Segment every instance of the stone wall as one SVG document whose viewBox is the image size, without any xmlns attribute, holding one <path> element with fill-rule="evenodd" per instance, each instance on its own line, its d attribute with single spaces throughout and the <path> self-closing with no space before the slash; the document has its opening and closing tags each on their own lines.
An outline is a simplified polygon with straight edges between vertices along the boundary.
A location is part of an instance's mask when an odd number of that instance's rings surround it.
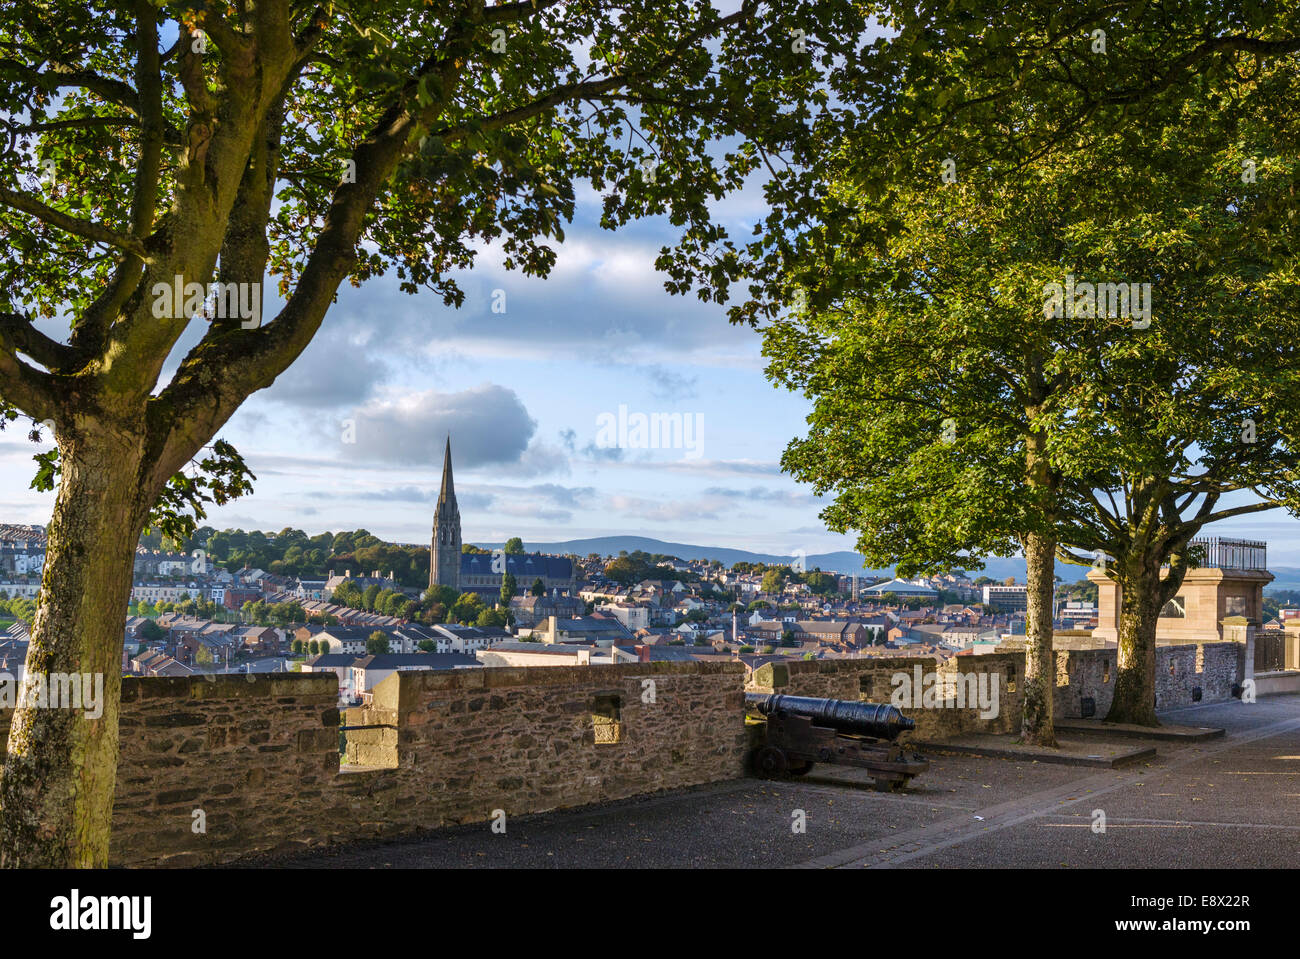
<svg viewBox="0 0 1300 959">
<path fill-rule="evenodd" d="M 504 668 L 397 673 L 376 687 L 371 707 L 347 710 L 347 725 L 380 726 L 363 731 L 356 751 L 349 731 L 349 758 L 387 768 L 350 774 L 365 777 L 378 773 L 384 784 L 383 808 L 372 811 L 396 830 L 488 820 L 498 808 L 510 816 L 609 800 L 743 776 L 745 742 L 741 663 L 655 663 L 608 666 Z"/>
<path fill-rule="evenodd" d="M 1173 709 L 1198 703 L 1219 702 L 1233 698 L 1233 690 L 1240 682 L 1243 675 L 1245 647 L 1237 642 L 1211 642 L 1177 645 L 1157 645 L 1155 674 L 1157 710 Z M 1054 707 L 1056 715 L 1065 718 L 1080 718 L 1083 698 L 1093 698 L 1095 710 L 1093 718 L 1103 719 L 1110 707 L 1114 690 L 1117 650 L 1111 647 L 1106 649 L 1059 649 L 1055 651 L 1057 682 Z"/>
<path fill-rule="evenodd" d="M 120 719 L 121 743 L 110 857 L 112 865 L 191 865 L 232 861 L 252 854 L 286 852 L 317 844 L 399 836 L 451 824 L 487 821 L 498 809 L 515 816 L 740 777 L 744 758 L 743 666 L 738 663 L 651 663 L 604 666 L 398 672 L 376 687 L 373 708 L 349 710 L 349 723 L 372 728 L 345 732 L 350 763 L 341 766 L 337 678 L 332 673 L 170 678 L 124 678 Z M 7 738 L 10 714 L 0 710 L 0 749 Z"/>
<path fill-rule="evenodd" d="M 746 749 L 742 665 L 738 663 L 653 663 L 606 666 L 509 668 L 398 672 L 378 685 L 370 706 L 349 711 L 341 729 L 334 673 L 122 679 L 121 744 L 110 858 L 112 865 L 192 865 L 234 861 L 254 854 L 287 852 L 318 844 L 402 836 L 453 824 L 487 822 L 500 812 L 513 817 L 741 777 Z M 754 673 L 753 690 L 890 703 L 894 674 L 936 671 L 930 657 L 770 663 Z M 971 732 L 1015 732 L 1022 710 L 1024 653 L 956 657 L 937 669 L 941 676 L 959 672 L 998 677 L 999 714 L 982 719 L 979 707 L 903 709 L 918 724 L 913 739 L 936 740 Z M 1162 709 L 1192 703 L 1192 689 L 1201 688 L 1201 702 L 1226 701 L 1242 674 L 1245 647 L 1236 642 L 1157 648 L 1157 706 Z M 1057 650 L 1057 715 L 1078 716 L 1081 696 L 1094 696 L 1099 718 L 1108 709 L 1114 682 L 1115 649 Z M 0 750 L 6 744 L 10 715 L 0 709 Z"/>
<path fill-rule="evenodd" d="M 935 672 L 941 678 L 955 681 L 957 675 L 974 676 L 977 690 L 982 682 L 990 692 L 996 676 L 997 692 L 997 714 L 984 719 L 978 707 L 958 706 L 952 694 L 937 696 L 933 707 L 903 707 L 902 713 L 916 722 L 916 729 L 900 737 L 900 741 L 914 740 L 933 741 L 972 732 L 1011 733 L 1019 728 L 1023 699 L 1024 655 L 1017 652 L 955 657 L 938 666 L 932 657 L 903 657 L 809 661 L 765 664 L 754 673 L 749 691 L 886 703 L 894 702 L 894 676 L 904 674 L 915 688 L 917 667 L 923 675 Z M 982 681 L 980 675 L 988 674 L 990 678 Z"/>
<path fill-rule="evenodd" d="M 337 678 L 331 673 L 199 677 L 123 677 L 119 723 L 120 741 L 110 858 L 113 865 L 145 865 L 174 857 L 176 864 L 192 865 L 245 851 L 293 848 L 312 840 L 329 786 L 339 775 L 339 722 Z M 0 748 L 7 740 L 11 711 L 0 711 Z"/>
<path fill-rule="evenodd" d="M 914 676 L 917 665 L 926 673 L 937 670 L 932 657 L 897 657 L 889 658 L 768 663 L 753 673 L 750 691 L 891 703 L 896 674 Z M 997 717 L 981 718 L 979 709 L 946 707 L 904 708 L 902 712 L 917 723 L 912 739 L 934 740 L 976 732 L 1001 733 L 1018 731 L 1023 703 L 1024 652 L 1014 651 L 952 658 L 937 669 L 939 676 L 988 672 L 998 675 L 1000 706 Z M 1234 641 L 1156 647 L 1156 709 L 1163 710 L 1205 702 L 1228 701 L 1243 675 L 1245 646 Z M 1114 690 L 1117 649 L 1111 648 L 1059 648 L 1054 650 L 1055 668 L 1054 715 L 1063 718 L 1081 718 L 1084 698 L 1093 699 L 1093 718 L 1103 718 L 1109 710 Z"/>
</svg>

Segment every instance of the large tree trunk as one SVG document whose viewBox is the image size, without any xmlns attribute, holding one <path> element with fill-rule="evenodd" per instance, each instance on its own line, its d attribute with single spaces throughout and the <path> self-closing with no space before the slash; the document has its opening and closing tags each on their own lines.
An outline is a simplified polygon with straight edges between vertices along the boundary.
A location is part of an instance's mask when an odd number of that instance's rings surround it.
<svg viewBox="0 0 1300 959">
<path fill-rule="evenodd" d="M 1051 539 L 1038 533 L 1025 537 L 1024 549 L 1027 566 L 1027 606 L 1025 670 L 1023 700 L 1022 739 L 1025 743 L 1056 748 L 1053 719 L 1055 676 L 1053 645 L 1054 564 L 1056 543 Z"/>
<path fill-rule="evenodd" d="M 0 787 L 0 865 L 11 867 L 103 867 L 107 863 L 118 750 L 118 722 L 124 618 L 132 584 L 135 546 L 147 512 L 141 508 L 137 479 L 141 440 L 97 423 L 78 431 L 79 436 L 61 445 L 62 476 L 48 535 L 48 548 L 23 685 L 29 691 L 39 675 L 61 673 L 102 678 L 102 714 L 88 719 L 87 709 L 45 708 L 29 702 L 15 710 Z"/>
<path fill-rule="evenodd" d="M 1105 721 L 1152 726 L 1159 725 L 1155 712 L 1155 649 L 1157 624 L 1162 605 L 1160 586 L 1160 566 L 1158 562 L 1136 557 L 1116 569 L 1117 577 L 1121 592 L 1121 606 L 1118 633 L 1118 659 L 1114 697 Z"/>
</svg>

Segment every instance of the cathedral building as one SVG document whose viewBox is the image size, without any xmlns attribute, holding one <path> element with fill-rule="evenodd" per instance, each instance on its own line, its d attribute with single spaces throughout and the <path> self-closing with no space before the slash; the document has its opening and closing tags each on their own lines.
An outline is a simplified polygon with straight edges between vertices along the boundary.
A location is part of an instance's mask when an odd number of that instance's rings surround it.
<svg viewBox="0 0 1300 959">
<path fill-rule="evenodd" d="M 462 553 L 461 520 L 454 489 L 449 436 L 445 451 L 441 486 L 433 523 L 431 551 L 430 586 L 443 585 L 460 590 L 460 566 Z"/>
<path fill-rule="evenodd" d="M 520 593 L 525 595 L 539 578 L 548 593 L 555 591 L 572 595 L 576 587 L 574 563 L 568 558 L 542 554 L 464 553 L 462 549 L 461 519 L 454 489 L 449 437 L 445 452 L 441 486 L 433 523 L 431 548 L 430 587 L 443 584 L 460 592 L 475 592 L 487 599 L 497 599 L 506 572 L 513 575 Z"/>
</svg>

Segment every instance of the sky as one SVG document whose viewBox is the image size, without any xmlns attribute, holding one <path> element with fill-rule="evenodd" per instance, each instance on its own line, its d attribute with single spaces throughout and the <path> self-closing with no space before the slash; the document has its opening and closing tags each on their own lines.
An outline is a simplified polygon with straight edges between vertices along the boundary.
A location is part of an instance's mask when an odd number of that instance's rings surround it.
<svg viewBox="0 0 1300 959">
<path fill-rule="evenodd" d="M 599 228 L 599 197 L 586 187 L 551 276 L 543 281 L 503 269 L 496 251 L 484 248 L 474 269 L 459 276 L 467 299 L 458 310 L 431 293 L 404 294 L 393 277 L 374 279 L 358 290 L 345 285 L 311 346 L 273 386 L 250 397 L 218 436 L 235 444 L 256 476 L 254 493 L 209 513 L 210 525 L 275 530 L 290 526 L 312 533 L 361 528 L 398 542 L 427 542 L 440 479 L 444 441 L 450 435 L 465 542 L 494 542 L 518 535 L 527 543 L 609 535 L 644 535 L 666 540 L 788 554 L 852 549 L 852 538 L 826 532 L 812 493 L 780 472 L 778 461 L 787 442 L 802 433 L 809 402 L 766 381 L 758 332 L 726 322 L 725 307 L 667 293 L 652 263 L 660 247 L 675 237 L 666 219 L 640 221 L 616 233 Z M 32 454 L 50 448 L 12 427 L 0 435 L 0 522 L 47 523 L 54 496 L 31 491 Z M 660 438 L 659 448 L 612 447 L 621 409 L 633 443 L 637 414 L 680 414 L 688 429 Z M 765 208 L 758 183 L 716 205 L 717 214 L 733 235 L 746 236 Z M 165 377 L 202 332 L 195 326 L 175 350 Z M 279 309 L 268 289 L 265 316 Z"/>
<path fill-rule="evenodd" d="M 475 267 L 460 277 L 467 301 L 457 310 L 430 292 L 407 296 L 387 277 L 343 289 L 313 343 L 272 387 L 252 395 L 219 435 L 239 448 L 256 478 L 253 493 L 209 513 L 209 525 L 273 531 L 291 527 L 314 533 L 364 528 L 391 542 L 427 542 L 440 481 L 444 441 L 450 435 L 464 542 L 547 542 L 607 535 L 642 535 L 669 541 L 791 555 L 853 549 L 853 538 L 825 530 L 817 498 L 779 470 L 785 444 L 804 433 L 809 401 L 772 385 L 764 376 L 759 333 L 727 323 L 724 307 L 666 293 L 652 262 L 660 246 L 673 241 L 673 228 L 663 220 L 643 220 L 615 233 L 598 227 L 599 198 L 587 188 L 549 279 L 529 278 L 503 268 L 494 249 L 484 249 Z M 13 427 L 0 434 L 0 522 L 48 523 L 54 494 L 30 491 L 34 453 L 50 448 Z M 1206 533 L 1268 540 L 1272 565 L 1300 565 L 1300 523 L 1277 510 L 1217 524 Z M 621 409 L 630 427 L 636 414 L 680 414 L 689 425 L 675 448 L 612 448 Z M 736 236 L 746 236 L 765 206 L 757 183 L 719 203 L 718 218 Z M 202 332 L 196 327 L 177 345 L 165 377 Z M 266 315 L 279 308 L 268 291 Z"/>
<path fill-rule="evenodd" d="M 274 531 L 290 526 L 311 533 L 363 528 L 391 542 L 427 542 L 440 481 L 444 443 L 450 435 L 464 541 L 490 543 L 518 536 L 528 543 L 613 535 L 643 535 L 669 541 L 791 555 L 853 549 L 853 537 L 828 532 L 818 516 L 823 504 L 779 469 L 785 445 L 805 432 L 809 401 L 772 385 L 764 375 L 759 332 L 727 323 L 725 307 L 667 293 L 652 261 L 677 235 L 665 218 L 644 219 L 613 233 L 599 228 L 600 200 L 589 187 L 579 187 L 576 213 L 550 277 L 541 280 L 505 270 L 495 249 L 484 247 L 473 269 L 457 276 L 467 300 L 458 310 L 430 291 L 407 296 L 392 276 L 370 280 L 360 290 L 344 284 L 316 339 L 271 388 L 253 394 L 218 435 L 236 445 L 257 478 L 253 493 L 208 513 L 207 525 Z M 49 442 L 30 443 L 18 423 L 0 435 L 0 522 L 47 523 L 54 495 L 30 490 L 34 453 L 49 449 Z M 1277 510 L 1216 524 L 1206 534 L 1268 540 L 1272 565 L 1300 565 L 1300 522 Z M 653 448 L 612 447 L 610 424 L 628 423 L 625 439 L 634 440 L 636 417 L 678 413 L 690 427 L 675 443 Z M 714 206 L 718 222 L 743 239 L 766 210 L 758 179 Z M 202 332 L 197 322 L 176 347 L 163 376 L 168 376 Z M 264 316 L 273 316 L 279 305 L 267 284 Z M 43 324 L 45 332 L 62 339 L 67 331 Z"/>
</svg>

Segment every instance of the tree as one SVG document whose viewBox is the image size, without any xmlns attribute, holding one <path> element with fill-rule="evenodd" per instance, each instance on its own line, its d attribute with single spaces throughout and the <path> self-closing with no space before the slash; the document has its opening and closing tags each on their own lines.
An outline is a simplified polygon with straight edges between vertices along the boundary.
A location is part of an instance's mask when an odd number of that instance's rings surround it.
<svg viewBox="0 0 1300 959">
<path fill-rule="evenodd" d="M 138 628 L 138 636 L 147 642 L 157 642 L 162 640 L 166 636 L 163 630 L 154 620 L 148 619 Z"/>
<path fill-rule="evenodd" d="M 103 672 L 107 677 L 103 723 L 62 711 L 16 710 L 0 798 L 0 846 L 5 864 L 105 863 L 111 810 L 119 683 L 116 672 L 135 541 L 147 523 L 180 542 L 217 506 L 247 491 L 253 477 L 236 450 L 215 436 L 251 392 L 268 387 L 310 343 L 344 279 L 357 285 L 392 268 L 408 293 L 429 286 L 451 305 L 465 300 L 452 273 L 471 264 L 479 241 L 500 241 L 508 267 L 545 276 L 575 205 L 575 182 L 589 182 L 604 195 L 603 224 L 615 228 L 641 215 L 662 214 L 682 228 L 682 240 L 660 257 L 674 293 L 709 280 L 701 295 L 721 302 L 738 258 L 725 231 L 710 222 L 710 204 L 760 166 L 762 150 L 806 152 L 813 142 L 805 119 L 820 105 L 819 64 L 852 53 L 866 23 L 849 4 L 752 2 L 724 16 L 708 5 L 398 2 L 313 6 L 277 1 L 187 8 L 183 24 L 157 4 L 6 3 L 0 29 L 0 76 L 9 122 L 0 221 L 10 254 L 0 264 L 9 305 L 0 318 L 0 392 L 6 407 L 52 425 L 58 451 L 39 456 L 37 486 L 58 487 L 32 652 L 49 670 Z M 166 383 L 159 380 L 165 362 L 192 322 L 205 330 Z M 39 331 L 19 306 L 70 320 L 66 343 Z M 260 316 L 266 277 L 275 277 L 283 305 L 273 317 Z M 820 40 L 820 58 L 786 39 L 792 21 Z M 745 139 L 716 160 L 707 145 L 727 135 Z M 672 175 L 649 174 L 662 161 Z"/>
<path fill-rule="evenodd" d="M 546 591 L 545 586 L 541 578 L 536 578 L 530 589 L 531 596 L 539 597 L 544 596 Z"/>
<path fill-rule="evenodd" d="M 507 625 L 507 612 L 503 609 L 484 609 L 480 611 L 473 624 L 480 627 L 503 627 Z"/>
<path fill-rule="evenodd" d="M 417 643 L 417 647 L 421 652 L 428 653 L 435 653 L 437 650 L 437 645 L 435 640 L 421 640 Z"/>
<path fill-rule="evenodd" d="M 838 592 L 838 580 L 835 575 L 822 572 L 818 570 L 814 570 L 803 577 L 804 582 L 814 594 L 826 595 Z"/>
<path fill-rule="evenodd" d="M 1246 188 L 1221 172 L 1239 166 L 1240 148 L 1212 124 L 1218 110 L 1201 103 L 1191 132 L 1176 117 L 1148 115 L 1139 142 L 1125 133 L 1092 137 L 1088 154 L 1023 165 L 996 178 L 979 169 L 936 189 L 934 172 L 910 169 L 881 202 L 858 205 L 860 234 L 835 243 L 855 253 L 796 270 L 803 282 L 830 275 L 803 318 L 777 323 L 765 343 L 776 379 L 821 397 L 809 439 L 788 450 L 785 465 L 840 495 L 826 514 L 833 528 L 863 530 L 859 548 L 872 561 L 898 557 L 902 576 L 912 569 L 970 568 L 969 557 L 1023 548 L 1028 566 L 1029 617 L 1023 736 L 1044 745 L 1051 743 L 1051 609 L 1054 556 L 1083 563 L 1107 555 L 1124 596 L 1116 693 L 1108 720 L 1153 724 L 1155 619 L 1196 559 L 1187 546 L 1197 531 L 1215 520 L 1296 502 L 1294 441 L 1283 423 L 1295 417 L 1296 358 L 1255 321 L 1261 309 L 1289 311 L 1297 292 L 1288 267 L 1295 236 L 1270 213 L 1284 198 L 1295 166 L 1265 125 L 1247 123 L 1253 150 L 1283 176 Z M 1087 278 L 1141 300 L 1124 279 L 1154 277 L 1163 297 L 1153 317 L 1097 308 Z M 1222 509 L 1219 499 L 1234 490 L 1254 490 L 1264 501 Z M 1076 273 L 1081 297 L 1062 311 L 1060 278 L 1073 290 Z M 863 379 L 860 350 L 872 343 L 871 372 Z M 865 442 L 848 424 L 864 417 L 871 422 Z M 790 352 L 798 335 L 803 357 Z"/>
<path fill-rule="evenodd" d="M 768 570 L 763 576 L 760 587 L 762 592 L 770 594 L 778 594 L 782 592 L 785 584 L 787 571 L 783 568 L 774 568 Z"/>
<path fill-rule="evenodd" d="M 291 644 L 291 652 L 295 655 L 302 655 L 304 652 L 304 644 L 302 640 L 298 639 L 294 639 Z"/>
<path fill-rule="evenodd" d="M 523 554 L 525 550 L 522 540 L 518 537 L 512 537 L 505 542 L 503 549 L 504 553 L 509 554 Z"/>
<path fill-rule="evenodd" d="M 473 625 L 485 607 L 481 599 L 476 593 L 468 592 L 460 595 L 450 610 L 450 618 L 456 622 L 465 625 Z"/>
<path fill-rule="evenodd" d="M 628 585 L 646 578 L 646 570 L 642 564 L 638 564 L 633 560 L 624 556 L 613 560 L 606 565 L 603 572 L 606 578 L 624 585 Z"/>
<path fill-rule="evenodd" d="M 375 630 L 368 636 L 366 644 L 367 655 L 380 655 L 390 653 L 390 641 L 388 635 L 381 631 Z"/>
<path fill-rule="evenodd" d="M 508 607 L 512 598 L 517 594 L 518 588 L 517 582 L 513 574 L 506 572 L 503 577 L 500 593 L 500 600 L 502 605 Z"/>
<path fill-rule="evenodd" d="M 422 601 L 426 608 L 431 608 L 436 605 L 440 605 L 444 607 L 452 607 L 460 595 L 454 588 L 440 584 L 429 588 L 423 595 Z"/>
</svg>

